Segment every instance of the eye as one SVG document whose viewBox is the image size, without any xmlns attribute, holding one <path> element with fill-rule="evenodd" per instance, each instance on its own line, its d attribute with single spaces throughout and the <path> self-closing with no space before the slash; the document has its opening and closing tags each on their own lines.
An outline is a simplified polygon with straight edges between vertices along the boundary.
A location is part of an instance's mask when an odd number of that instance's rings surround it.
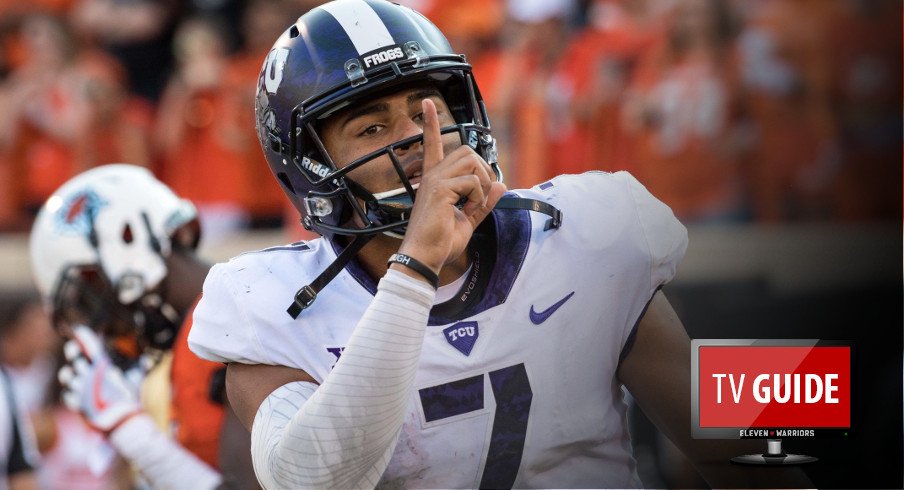
<svg viewBox="0 0 904 490">
<path fill-rule="evenodd" d="M 382 130 L 382 126 L 378 125 L 371 125 L 367 127 L 362 131 L 357 136 L 371 136 L 376 134 Z"/>
<path fill-rule="evenodd" d="M 417 114 L 412 118 L 415 121 L 423 122 L 424 116 L 423 112 L 421 112 Z"/>
</svg>

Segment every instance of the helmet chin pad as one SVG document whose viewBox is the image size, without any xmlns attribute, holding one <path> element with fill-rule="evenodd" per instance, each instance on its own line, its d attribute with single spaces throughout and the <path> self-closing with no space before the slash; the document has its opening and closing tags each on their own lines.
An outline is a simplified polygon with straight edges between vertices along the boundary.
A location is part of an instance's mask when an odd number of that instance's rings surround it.
<svg viewBox="0 0 904 490">
<path fill-rule="evenodd" d="M 407 222 L 414 203 L 410 194 L 404 186 L 393 190 L 379 193 L 373 195 L 375 201 L 369 201 L 366 206 L 368 218 L 373 221 L 394 222 Z M 408 226 L 404 225 L 392 230 L 384 231 L 384 235 L 399 239 L 403 238 Z M 416 191 L 420 183 L 411 184 L 411 188 Z"/>
</svg>

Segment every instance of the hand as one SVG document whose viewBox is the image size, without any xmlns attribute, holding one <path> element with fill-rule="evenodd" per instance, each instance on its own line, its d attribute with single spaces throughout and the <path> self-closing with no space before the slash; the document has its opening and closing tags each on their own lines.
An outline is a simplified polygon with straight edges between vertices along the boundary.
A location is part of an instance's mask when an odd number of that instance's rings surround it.
<svg viewBox="0 0 904 490">
<path fill-rule="evenodd" d="M 505 186 L 491 178 L 490 167 L 471 147 L 463 145 L 444 156 L 442 140 L 436 108 L 432 100 L 424 99 L 422 103 L 424 122 L 423 151 L 423 174 L 413 207 L 411 217 L 399 252 L 414 257 L 438 273 L 444 265 L 454 260 L 463 253 L 475 229 L 492 210 L 505 191 Z M 468 200 L 460 209 L 455 205 L 465 196 Z"/>
<path fill-rule="evenodd" d="M 135 384 L 127 380 L 122 371 L 112 363 L 104 348 L 101 338 L 89 328 L 81 325 L 73 328 L 73 338 L 64 344 L 64 353 L 68 363 L 59 370 L 58 377 L 64 389 L 62 397 L 65 404 L 68 408 L 82 414 L 91 426 L 108 434 L 133 415 L 142 412 Z"/>
</svg>

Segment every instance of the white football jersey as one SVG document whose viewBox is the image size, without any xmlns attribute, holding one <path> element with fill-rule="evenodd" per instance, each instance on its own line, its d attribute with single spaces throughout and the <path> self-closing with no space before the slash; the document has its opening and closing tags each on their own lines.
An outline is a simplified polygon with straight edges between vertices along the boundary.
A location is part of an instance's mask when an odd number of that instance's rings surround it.
<svg viewBox="0 0 904 490">
<path fill-rule="evenodd" d="M 432 309 L 413 392 L 396 450 L 382 481 L 384 485 L 427 488 L 528 487 L 640 487 L 625 418 L 626 406 L 616 372 L 620 357 L 647 303 L 659 287 L 672 278 L 687 246 L 687 232 L 669 209 L 626 172 L 561 176 L 528 190 L 514 191 L 519 196 L 548 202 L 563 211 L 561 228 L 545 230 L 548 215 L 526 211 L 496 210 L 472 241 L 473 266 L 453 298 Z M 321 383 L 341 355 L 343 347 L 373 297 L 376 283 L 353 263 L 339 274 L 295 321 L 286 312 L 296 290 L 316 277 L 337 255 L 329 241 L 319 240 L 244 254 L 211 269 L 188 341 L 199 357 L 221 362 L 281 365 L 303 369 Z"/>
</svg>

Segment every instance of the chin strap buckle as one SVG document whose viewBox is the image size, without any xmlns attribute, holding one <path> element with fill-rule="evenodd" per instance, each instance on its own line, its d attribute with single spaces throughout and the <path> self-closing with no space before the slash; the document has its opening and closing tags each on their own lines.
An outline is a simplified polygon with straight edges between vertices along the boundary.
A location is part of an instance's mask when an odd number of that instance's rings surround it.
<svg viewBox="0 0 904 490">
<path fill-rule="evenodd" d="M 316 299 L 318 292 L 322 290 L 329 282 L 339 274 L 342 270 L 356 255 L 361 248 L 372 239 L 374 235 L 363 235 L 355 237 L 352 241 L 323 272 L 309 284 L 302 287 L 295 293 L 293 302 L 289 306 L 286 311 L 293 319 L 297 319 L 301 312 L 312 305 Z"/>
<path fill-rule="evenodd" d="M 550 206 L 552 209 L 551 217 L 546 223 L 544 227 L 544 231 L 547 231 L 551 229 L 557 229 L 561 226 L 562 222 L 562 212 L 557 208 Z"/>
<path fill-rule="evenodd" d="M 544 232 L 553 229 L 557 229 L 561 226 L 563 219 L 563 213 L 556 207 L 546 202 L 533 199 L 506 196 L 500 199 L 494 209 L 517 209 L 538 212 L 550 216 L 544 227 Z"/>
<path fill-rule="evenodd" d="M 313 304 L 317 296 L 317 292 L 309 285 L 305 285 L 296 292 L 293 302 L 287 310 L 287 312 L 293 319 L 297 319 L 301 312 Z"/>
</svg>

